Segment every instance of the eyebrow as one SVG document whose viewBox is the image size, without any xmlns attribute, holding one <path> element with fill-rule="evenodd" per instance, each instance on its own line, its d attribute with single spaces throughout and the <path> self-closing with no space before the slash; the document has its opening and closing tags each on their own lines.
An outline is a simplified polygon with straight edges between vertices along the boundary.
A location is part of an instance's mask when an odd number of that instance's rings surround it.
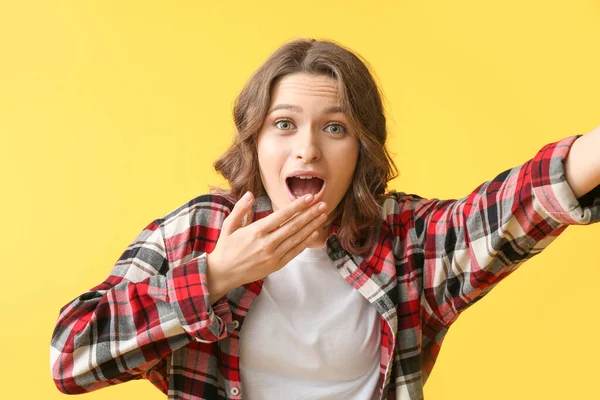
<svg viewBox="0 0 600 400">
<path fill-rule="evenodd" d="M 287 104 L 279 104 L 269 111 L 267 115 L 268 115 L 275 111 L 280 110 L 287 110 L 295 112 L 301 114 L 303 113 L 303 109 L 300 107 L 295 105 Z M 323 112 L 325 114 L 333 114 L 340 113 L 344 114 L 345 113 L 343 109 L 341 107 L 337 106 L 333 106 L 333 107 L 326 108 Z"/>
</svg>

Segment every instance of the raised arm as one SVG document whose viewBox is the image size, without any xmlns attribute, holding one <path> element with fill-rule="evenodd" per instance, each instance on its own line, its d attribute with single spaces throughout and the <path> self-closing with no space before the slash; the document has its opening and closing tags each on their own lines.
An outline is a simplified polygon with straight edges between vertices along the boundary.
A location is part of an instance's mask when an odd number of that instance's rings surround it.
<svg viewBox="0 0 600 400">
<path fill-rule="evenodd" d="M 62 393 L 73 394 L 87 392 L 133 379 L 146 378 L 166 393 L 167 389 L 166 359 L 172 351 L 187 344 L 194 339 L 201 342 L 214 342 L 226 336 L 233 327 L 230 311 L 225 297 L 210 307 L 206 281 L 206 253 L 175 266 L 171 265 L 168 259 L 163 228 L 164 219 L 158 219 L 149 224 L 126 249 L 104 282 L 81 295 L 62 308 L 51 341 L 51 368 L 55 384 Z M 187 213 L 179 221 L 189 220 Z"/>
<path fill-rule="evenodd" d="M 404 237 L 405 246 L 398 246 L 396 256 L 404 260 L 404 265 L 415 265 L 416 271 L 405 271 L 422 277 L 422 291 L 421 310 L 425 324 L 449 327 L 463 311 L 480 299 L 521 264 L 542 251 L 568 226 L 574 224 L 590 224 L 600 221 L 600 185 L 590 190 L 578 200 L 566 179 L 565 160 L 578 136 L 573 136 L 545 146 L 530 160 L 522 165 L 503 172 L 493 179 L 482 184 L 466 197 L 456 200 L 424 199 L 416 195 L 396 194 L 396 209 L 388 217 L 388 222 L 398 237 Z M 593 180 L 584 179 L 580 185 L 582 192 L 594 184 Z M 581 164 L 570 169 L 573 175 L 580 175 Z"/>
<path fill-rule="evenodd" d="M 574 193 L 575 197 L 579 198 L 590 192 L 594 188 L 600 185 L 600 126 L 591 132 L 578 138 L 573 144 L 565 162 L 566 174 L 566 179 Z"/>
</svg>

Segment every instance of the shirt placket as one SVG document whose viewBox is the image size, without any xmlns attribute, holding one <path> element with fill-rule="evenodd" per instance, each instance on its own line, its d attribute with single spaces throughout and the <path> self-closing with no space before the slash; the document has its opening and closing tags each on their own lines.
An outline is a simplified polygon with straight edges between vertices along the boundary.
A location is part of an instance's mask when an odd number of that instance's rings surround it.
<svg viewBox="0 0 600 400">
<path fill-rule="evenodd" d="M 381 365 L 385 365 L 385 370 L 379 388 L 380 398 L 383 398 L 386 386 L 390 382 L 393 358 L 394 347 L 395 347 L 398 322 L 397 319 L 397 310 L 388 297 L 385 302 L 382 297 L 387 297 L 381 287 L 373 280 L 368 277 L 358 266 L 347 253 L 346 256 L 334 261 L 341 276 L 349 283 L 374 306 L 380 314 L 382 319 L 381 330 L 381 339 L 380 346 L 381 352 L 380 359 Z M 387 344 L 383 341 L 389 337 L 388 332 L 392 337 L 391 344 Z M 337 238 L 332 243 L 337 244 Z"/>
</svg>

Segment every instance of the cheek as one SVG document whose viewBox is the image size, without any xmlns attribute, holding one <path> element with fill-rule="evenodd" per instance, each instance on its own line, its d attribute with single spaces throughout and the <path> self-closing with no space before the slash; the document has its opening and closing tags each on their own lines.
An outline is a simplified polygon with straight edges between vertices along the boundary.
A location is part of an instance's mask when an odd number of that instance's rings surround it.
<svg viewBox="0 0 600 400">
<path fill-rule="evenodd" d="M 282 167 L 282 150 L 272 141 L 264 140 L 257 145 L 258 156 L 258 160 L 261 177 L 264 184 L 276 184 Z"/>
<path fill-rule="evenodd" d="M 344 148 L 343 151 L 338 152 L 337 157 L 336 163 L 341 169 L 339 176 L 343 179 L 342 180 L 347 182 L 351 181 L 355 170 L 357 166 L 358 156 L 359 149 L 353 145 L 349 145 Z"/>
<path fill-rule="evenodd" d="M 347 157 L 345 164 L 344 175 L 345 190 L 348 190 L 352 184 L 355 172 L 358 167 L 357 163 L 358 155 L 354 155 L 356 156 Z"/>
</svg>

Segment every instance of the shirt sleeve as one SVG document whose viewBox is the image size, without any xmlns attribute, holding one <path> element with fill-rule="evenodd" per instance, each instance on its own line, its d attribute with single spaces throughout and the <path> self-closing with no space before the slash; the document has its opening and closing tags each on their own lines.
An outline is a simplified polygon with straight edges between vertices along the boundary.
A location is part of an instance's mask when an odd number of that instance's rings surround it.
<svg viewBox="0 0 600 400">
<path fill-rule="evenodd" d="M 61 309 L 51 340 L 51 369 L 55 384 L 61 392 L 69 394 L 88 392 L 110 385 L 135 379 L 146 378 L 167 393 L 165 370 L 166 358 L 175 350 L 194 340 L 210 343 L 226 337 L 233 328 L 231 314 L 225 296 L 211 307 L 206 282 L 206 253 L 170 269 L 161 220 L 155 220 L 146 227 L 127 248 L 118 260 L 106 280 L 73 300 Z"/>
<path fill-rule="evenodd" d="M 433 318 L 446 327 L 450 326 L 461 312 L 480 299 L 521 264 L 542 251 L 570 225 L 584 225 L 600 222 L 600 185 L 577 200 L 565 177 L 565 161 L 572 144 L 581 134 L 545 145 L 532 159 L 517 167 L 503 172 L 493 179 L 478 186 L 473 192 L 459 200 L 424 199 L 416 195 L 397 196 L 400 219 L 410 225 L 403 234 L 410 243 L 409 247 L 416 264 L 422 267 L 422 304 L 429 319 Z"/>
</svg>

